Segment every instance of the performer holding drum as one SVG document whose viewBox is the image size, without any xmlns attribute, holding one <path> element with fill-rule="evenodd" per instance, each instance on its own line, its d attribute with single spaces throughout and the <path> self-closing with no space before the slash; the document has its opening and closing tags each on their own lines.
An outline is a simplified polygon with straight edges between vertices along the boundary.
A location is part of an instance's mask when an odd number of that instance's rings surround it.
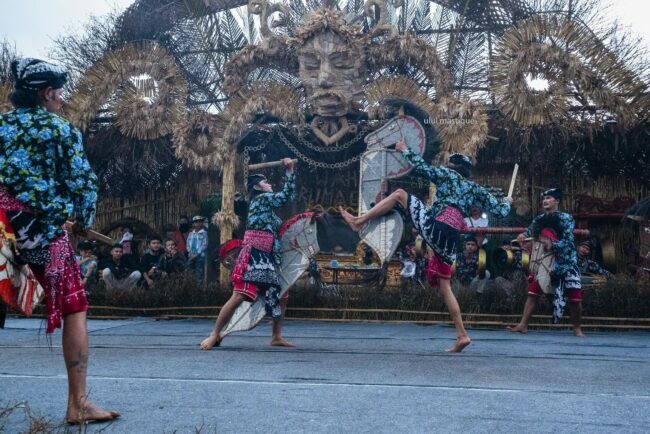
<svg viewBox="0 0 650 434">
<path fill-rule="evenodd" d="M 274 318 L 271 345 L 278 346 L 293 347 L 294 345 L 284 339 L 281 334 L 281 325 L 288 298 L 288 291 L 281 300 L 279 296 L 281 290 L 276 268 L 278 264 L 275 259 L 280 257 L 278 233 L 282 223 L 281 219 L 275 214 L 274 210 L 295 199 L 295 175 L 293 171 L 294 160 L 285 157 L 282 162 L 286 170 L 282 191 L 274 193 L 271 185 L 263 174 L 250 175 L 247 180 L 249 199 L 249 210 L 246 230 L 240 252 L 231 275 L 231 280 L 234 285 L 232 296 L 220 311 L 213 330 L 200 344 L 201 349 L 207 350 L 220 345 L 222 338 L 220 333 L 228 323 L 235 311 L 245 300 L 254 301 L 259 295 L 265 298 L 267 313 Z"/>
<path fill-rule="evenodd" d="M 449 159 L 448 167 L 430 167 L 422 158 L 411 151 L 403 140 L 396 144 L 396 148 L 413 166 L 416 174 L 436 184 L 437 190 L 435 203 L 430 207 L 426 207 L 419 199 L 399 188 L 378 203 L 365 214 L 355 217 L 340 207 L 341 215 L 353 230 L 359 231 L 366 222 L 373 218 L 387 214 L 399 205 L 410 215 L 413 224 L 428 245 L 435 252 L 428 265 L 427 276 L 430 284 L 434 287 L 440 286 L 441 293 L 456 327 L 457 336 L 455 344 L 447 352 L 461 352 L 471 341 L 464 327 L 459 306 L 450 286 L 451 268 L 456 256 L 456 249 L 460 241 L 460 232 L 466 228 L 464 217 L 469 215 L 471 205 L 475 204 L 488 211 L 505 217 L 509 212 L 512 199 L 498 200 L 483 187 L 469 180 L 472 165 L 469 158 L 461 154 L 453 154 Z"/>
<path fill-rule="evenodd" d="M 517 239 L 521 244 L 529 237 L 534 237 L 533 250 L 531 254 L 531 274 L 528 279 L 530 283 L 527 298 L 521 320 L 517 326 L 507 328 L 513 332 L 527 333 L 528 323 L 533 313 L 539 296 L 543 294 L 553 297 L 553 323 L 558 323 L 562 316 L 566 305 L 565 296 L 569 301 L 573 325 L 574 336 L 584 337 L 581 329 L 582 295 L 580 276 L 574 244 L 574 228 L 575 224 L 571 215 L 559 211 L 558 207 L 563 195 L 559 188 L 552 188 L 542 193 L 542 205 L 544 213 L 535 218 L 525 233 L 520 234 Z"/>
</svg>

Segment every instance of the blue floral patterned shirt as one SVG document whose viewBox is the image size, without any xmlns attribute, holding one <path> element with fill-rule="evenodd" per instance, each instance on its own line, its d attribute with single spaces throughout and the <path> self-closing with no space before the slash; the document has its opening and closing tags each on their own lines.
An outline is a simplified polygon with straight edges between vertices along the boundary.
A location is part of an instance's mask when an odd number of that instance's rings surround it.
<svg viewBox="0 0 650 434">
<path fill-rule="evenodd" d="M 609 279 L 613 277 L 613 274 L 602 267 L 596 262 L 588 258 L 582 258 L 578 256 L 577 261 L 578 267 L 581 274 L 590 274 L 601 275 Z"/>
<path fill-rule="evenodd" d="M 247 229 L 271 232 L 274 237 L 274 245 L 273 250 L 276 256 L 275 260 L 279 263 L 280 257 L 279 253 L 281 248 L 278 236 L 278 232 L 282 225 L 282 221 L 273 210 L 295 200 L 295 173 L 291 173 L 287 172 L 284 177 L 282 190 L 278 192 L 268 192 L 259 194 L 250 200 L 247 222 Z"/>
<path fill-rule="evenodd" d="M 559 240 L 552 243 L 553 248 L 556 260 L 554 265 L 553 272 L 559 276 L 564 276 L 570 269 L 577 270 L 577 258 L 576 249 L 574 245 L 574 232 L 575 223 L 571 215 L 563 212 L 556 211 L 552 213 L 543 213 L 534 218 L 524 235 L 527 237 L 538 236 L 544 225 L 542 222 L 553 220 L 559 222 L 560 227 L 556 230 Z"/>
<path fill-rule="evenodd" d="M 74 213 L 87 229 L 93 225 L 97 195 L 97 178 L 92 170 L 84 152 L 81 133 L 66 120 L 40 107 L 35 108 L 20 108 L 0 116 L 0 185 L 19 200 L 33 209 L 42 226 L 46 239 L 52 240 L 63 234 L 62 224 Z"/>
<path fill-rule="evenodd" d="M 470 206 L 475 205 L 491 213 L 506 217 L 510 210 L 510 205 L 505 199 L 500 201 L 483 187 L 465 178 L 457 172 L 449 168 L 439 166 L 433 167 L 427 164 L 421 157 L 407 148 L 401 153 L 413 166 L 416 174 L 436 184 L 436 199 L 428 212 L 437 215 L 446 207 L 453 206 L 457 208 L 466 216 L 470 215 Z"/>
</svg>

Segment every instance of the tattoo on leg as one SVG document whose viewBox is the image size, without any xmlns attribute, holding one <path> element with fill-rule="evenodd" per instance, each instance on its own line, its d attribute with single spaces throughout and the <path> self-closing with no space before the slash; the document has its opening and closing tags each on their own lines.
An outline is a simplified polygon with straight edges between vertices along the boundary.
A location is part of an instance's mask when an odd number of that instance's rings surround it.
<svg viewBox="0 0 650 434">
<path fill-rule="evenodd" d="M 88 355 L 89 354 L 85 354 L 80 350 L 78 356 L 76 359 L 70 361 L 66 361 L 66 367 L 69 369 L 75 369 L 79 373 L 84 373 L 87 371 Z"/>
</svg>

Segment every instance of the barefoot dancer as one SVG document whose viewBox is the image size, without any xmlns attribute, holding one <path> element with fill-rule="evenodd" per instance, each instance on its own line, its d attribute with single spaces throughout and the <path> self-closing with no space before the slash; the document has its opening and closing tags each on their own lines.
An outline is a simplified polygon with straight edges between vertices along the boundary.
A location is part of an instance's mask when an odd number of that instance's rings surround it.
<svg viewBox="0 0 650 434">
<path fill-rule="evenodd" d="M 573 233 L 575 224 L 571 215 L 558 211 L 558 207 L 562 197 L 561 189 L 553 188 L 542 193 L 542 205 L 544 213 L 535 218 L 525 233 L 520 234 L 517 238 L 521 245 L 525 238 L 533 236 L 537 239 L 546 239 L 546 249 L 554 251 L 555 260 L 551 274 L 556 283 L 553 302 L 554 307 L 553 316 L 554 323 L 558 323 L 562 316 L 565 305 L 564 297 L 568 297 L 572 318 L 574 335 L 580 337 L 584 336 L 581 329 L 582 297 L 581 284 Z M 532 275 L 528 277 L 530 284 L 527 298 L 520 323 L 514 327 L 507 327 L 511 332 L 527 333 L 529 321 L 534 311 L 538 298 L 543 292 Z"/>
<path fill-rule="evenodd" d="M 437 188 L 436 200 L 429 209 L 417 198 L 401 189 L 395 191 L 372 208 L 364 215 L 356 217 L 340 208 L 343 217 L 353 230 L 358 231 L 370 219 L 386 214 L 398 205 L 408 212 L 414 226 L 435 253 L 430 260 L 427 272 L 430 284 L 434 287 L 440 286 L 441 293 L 456 327 L 457 337 L 455 344 L 445 351 L 452 352 L 461 352 L 471 341 L 463 325 L 460 309 L 450 285 L 451 267 L 456 257 L 456 248 L 460 241 L 460 232 L 465 229 L 464 216 L 469 215 L 471 205 L 477 205 L 484 209 L 503 216 L 507 215 L 510 209 L 511 200 L 500 202 L 484 188 L 467 179 L 471 174 L 471 163 L 468 157 L 458 154 L 450 155 L 448 167 L 432 167 L 426 164 L 420 156 L 411 152 L 403 140 L 395 146 L 414 167 L 416 174 L 435 183 Z"/>
<path fill-rule="evenodd" d="M 11 100 L 16 109 L 0 116 L 0 211 L 6 215 L 16 235 L 17 249 L 22 259 L 28 262 L 45 291 L 47 312 L 47 333 L 51 333 L 63 323 L 63 352 L 68 378 L 68 400 L 66 420 L 70 423 L 79 423 L 110 420 L 118 417 L 119 413 L 106 411 L 96 406 L 88 400 L 86 393 L 86 376 L 89 350 L 86 322 L 87 300 L 73 249 L 61 225 L 75 212 L 77 220 L 73 229 L 89 228 L 94 220 L 97 195 L 97 179 L 84 155 L 81 133 L 66 120 L 54 114 L 61 109 L 62 88 L 67 79 L 67 73 L 59 67 L 40 60 L 25 58 L 12 63 L 11 68 L 14 87 Z"/>
<path fill-rule="evenodd" d="M 265 297 L 267 313 L 273 317 L 273 325 L 271 345 L 290 347 L 295 346 L 282 337 L 281 332 L 282 323 L 288 299 L 288 292 L 278 300 L 278 295 L 281 289 L 276 271 L 277 261 L 280 255 L 278 233 L 282 223 L 279 217 L 275 214 L 274 210 L 295 199 L 295 176 L 293 172 L 293 161 L 287 157 L 281 161 L 286 169 L 283 190 L 274 194 L 271 186 L 263 175 L 257 174 L 248 177 L 247 182 L 249 197 L 249 210 L 246 230 L 242 247 L 231 276 L 234 286 L 232 296 L 220 311 L 213 330 L 200 344 L 201 349 L 208 350 L 221 342 L 220 332 L 244 300 L 253 301 L 260 295 Z"/>
</svg>

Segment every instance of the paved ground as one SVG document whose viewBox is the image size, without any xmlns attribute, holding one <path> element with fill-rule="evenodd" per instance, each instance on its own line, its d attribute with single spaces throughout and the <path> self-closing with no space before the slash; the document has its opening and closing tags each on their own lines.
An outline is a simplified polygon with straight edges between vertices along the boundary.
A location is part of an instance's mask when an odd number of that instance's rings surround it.
<svg viewBox="0 0 650 434">
<path fill-rule="evenodd" d="M 89 385 L 93 399 L 106 407 L 124 412 L 123 418 L 111 425 L 92 425 L 87 432 L 130 433 L 194 432 L 195 427 L 203 426 L 202 432 L 235 433 L 427 432 L 479 432 L 613 432 L 650 432 L 650 333 L 590 333 L 586 339 L 573 338 L 569 332 L 533 332 L 525 336 L 496 330 L 471 330 L 473 344 L 462 354 L 452 356 L 441 351 L 452 343 L 454 333 L 452 327 L 381 324 L 340 324 L 288 321 L 284 334 L 300 346 L 292 350 L 269 348 L 270 324 L 264 324 L 252 331 L 228 337 L 221 348 L 208 352 L 197 351 L 197 344 L 212 326 L 210 321 L 157 321 L 138 319 L 127 321 L 89 321 L 91 352 Z M 34 412 L 59 421 L 65 412 L 66 379 L 61 354 L 59 332 L 49 350 L 38 320 L 8 319 L 7 329 L 0 332 L 0 399 L 3 405 L 27 399 Z M 26 426 L 17 414 L 10 418 L 5 432 L 18 432 Z"/>
</svg>

